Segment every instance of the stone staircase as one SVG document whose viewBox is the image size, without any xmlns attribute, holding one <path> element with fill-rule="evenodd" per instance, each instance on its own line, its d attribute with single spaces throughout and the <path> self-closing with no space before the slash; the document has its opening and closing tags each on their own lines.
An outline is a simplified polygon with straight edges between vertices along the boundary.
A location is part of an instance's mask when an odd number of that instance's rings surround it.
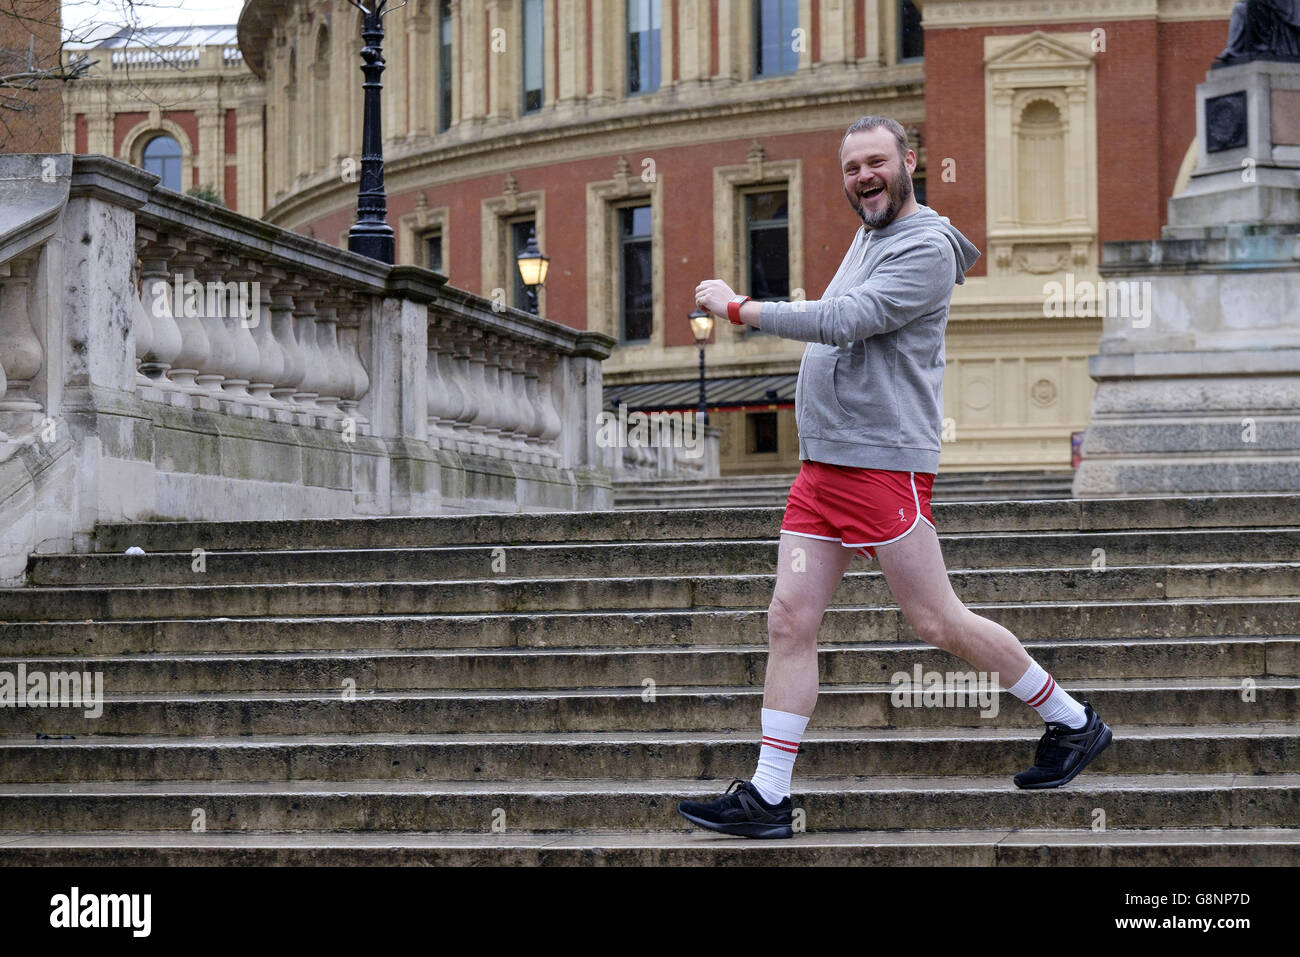
<svg viewBox="0 0 1300 957">
<path fill-rule="evenodd" d="M 614 482 L 614 503 L 616 508 L 684 508 L 783 507 L 797 472 L 735 476 L 710 479 L 646 479 Z M 932 501 L 1043 500 L 1072 498 L 1073 469 L 1057 469 L 1028 472 L 940 472 L 935 478 Z"/>
<path fill-rule="evenodd" d="M 1042 722 L 1007 694 L 991 719 L 972 707 L 894 707 L 889 681 L 894 672 L 968 670 L 957 659 L 917 642 L 873 563 L 855 562 L 821 625 L 823 691 L 796 769 L 795 802 L 808 829 L 788 841 L 750 841 L 694 830 L 674 813 L 678 800 L 713 795 L 753 771 L 780 508 L 445 516 L 424 518 L 100 526 L 96 554 L 32 556 L 27 587 L 0 591 L 0 672 L 102 671 L 103 715 L 88 719 L 80 708 L 0 708 L 0 865 L 289 864 L 1289 864 L 1300 864 L 1300 495 L 1119 500 L 950 503 L 933 507 L 956 591 L 975 610 L 1008 626 L 1068 689 L 1091 700 L 1115 730 L 1115 744 L 1065 790 L 1018 792 L 1010 777 L 1030 762 Z"/>
</svg>

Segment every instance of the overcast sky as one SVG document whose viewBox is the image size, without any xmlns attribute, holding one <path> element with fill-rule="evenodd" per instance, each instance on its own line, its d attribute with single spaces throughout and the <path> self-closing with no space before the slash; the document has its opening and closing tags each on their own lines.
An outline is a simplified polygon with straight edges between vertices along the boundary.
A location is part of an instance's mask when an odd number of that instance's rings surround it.
<svg viewBox="0 0 1300 957">
<path fill-rule="evenodd" d="M 174 26 L 236 24 L 244 0 L 139 0 L 134 4 L 135 14 L 141 26 Z M 63 21 L 65 30 L 76 30 L 81 24 L 124 24 L 131 18 L 127 11 L 129 0 L 63 0 Z"/>
</svg>

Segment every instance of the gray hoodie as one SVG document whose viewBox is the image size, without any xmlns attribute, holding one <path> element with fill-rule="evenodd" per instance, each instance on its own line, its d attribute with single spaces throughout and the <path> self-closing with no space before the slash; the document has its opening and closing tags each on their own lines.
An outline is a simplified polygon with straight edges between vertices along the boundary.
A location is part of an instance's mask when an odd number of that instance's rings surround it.
<svg viewBox="0 0 1300 957">
<path fill-rule="evenodd" d="M 917 212 L 874 231 L 861 227 L 821 300 L 804 302 L 763 302 L 758 327 L 785 338 L 808 342 L 799 371 L 795 398 L 800 459 L 861 468 L 937 473 L 941 447 L 942 382 L 945 363 L 944 336 L 953 289 L 979 257 L 979 252 L 948 220 L 924 205 Z"/>
</svg>

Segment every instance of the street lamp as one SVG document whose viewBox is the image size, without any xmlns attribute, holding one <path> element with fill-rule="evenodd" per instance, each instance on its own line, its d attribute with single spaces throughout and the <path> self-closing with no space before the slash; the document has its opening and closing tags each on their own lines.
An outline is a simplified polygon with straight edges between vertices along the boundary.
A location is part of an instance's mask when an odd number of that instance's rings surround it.
<svg viewBox="0 0 1300 957">
<path fill-rule="evenodd" d="M 713 331 L 714 317 L 709 313 L 698 308 L 689 315 L 691 326 L 695 341 L 699 347 L 700 361 L 700 375 L 699 402 L 697 416 L 700 425 L 708 425 L 708 419 L 706 403 L 705 347 Z"/>
<path fill-rule="evenodd" d="M 362 155 L 356 221 L 349 231 L 348 250 L 390 265 L 395 262 L 395 237 L 387 218 L 382 141 L 382 123 L 380 93 L 382 89 L 381 75 L 385 67 L 381 46 L 384 33 L 382 21 L 387 12 L 388 0 L 369 0 L 369 6 L 349 0 L 364 16 L 361 35 L 366 45 L 361 49 L 364 99 Z"/>
<path fill-rule="evenodd" d="M 536 241 L 534 230 L 530 226 L 530 234 L 524 249 L 517 257 L 519 271 L 528 296 L 529 310 L 534 315 L 538 315 L 538 299 L 536 289 L 545 283 L 549 265 L 549 258 L 541 253 Z"/>
</svg>

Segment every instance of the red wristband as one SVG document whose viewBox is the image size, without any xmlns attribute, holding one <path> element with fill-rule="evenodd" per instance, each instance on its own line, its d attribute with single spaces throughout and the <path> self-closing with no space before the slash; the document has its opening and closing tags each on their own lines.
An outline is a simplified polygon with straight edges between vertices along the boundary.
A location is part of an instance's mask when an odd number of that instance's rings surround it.
<svg viewBox="0 0 1300 957">
<path fill-rule="evenodd" d="M 740 308 L 744 303 L 749 301 L 750 297 L 737 296 L 728 302 L 728 318 L 732 324 L 740 325 L 744 325 L 739 316 L 739 312 Z"/>
</svg>

